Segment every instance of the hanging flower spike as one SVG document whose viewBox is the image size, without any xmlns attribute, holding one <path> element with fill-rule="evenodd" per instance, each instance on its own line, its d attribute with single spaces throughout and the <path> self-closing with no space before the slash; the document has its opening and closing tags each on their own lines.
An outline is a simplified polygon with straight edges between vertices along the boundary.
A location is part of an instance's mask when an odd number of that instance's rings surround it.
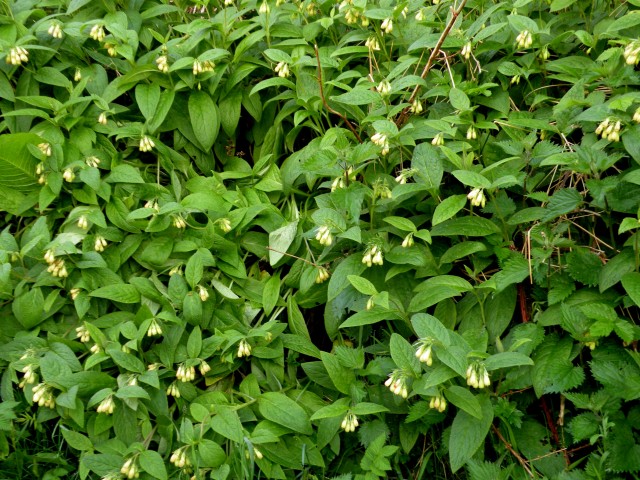
<svg viewBox="0 0 640 480">
<path fill-rule="evenodd" d="M 357 427 L 358 427 L 359 423 L 356 415 L 350 412 L 345 415 L 342 421 L 341 427 L 344 431 L 348 433 L 350 432 L 354 432 Z"/>
<path fill-rule="evenodd" d="M 91 29 L 89 35 L 92 39 L 101 42 L 103 41 L 105 37 L 105 33 L 104 26 L 101 24 L 95 24 Z"/>
<path fill-rule="evenodd" d="M 439 394 L 431 398 L 430 402 L 429 407 L 438 411 L 441 413 L 445 411 L 446 409 L 447 404 L 445 398 L 441 395 Z"/>
<path fill-rule="evenodd" d="M 482 188 L 474 188 L 467 196 L 468 200 L 469 199 L 472 206 L 479 206 L 484 208 L 486 203 L 486 198 Z"/>
<path fill-rule="evenodd" d="M 113 395 L 109 394 L 106 398 L 102 400 L 98 406 L 96 411 L 99 413 L 104 413 L 108 415 L 109 415 L 113 414 L 115 407 L 115 403 L 113 399 Z"/>
<path fill-rule="evenodd" d="M 329 279 L 330 275 L 327 269 L 323 267 L 317 267 L 317 272 L 315 282 L 316 284 L 320 284 L 325 282 L 325 281 Z"/>
<path fill-rule="evenodd" d="M 398 370 L 394 370 L 389 376 L 389 378 L 385 381 L 385 385 L 389 388 L 392 393 L 406 399 L 408 396 L 407 381 L 407 377 L 402 371 Z"/>
<path fill-rule="evenodd" d="M 431 366 L 433 361 L 432 352 L 432 339 L 422 339 L 417 343 L 418 347 L 415 353 L 416 358 L 418 358 L 420 362 L 424 363 L 428 366 Z"/>
<path fill-rule="evenodd" d="M 251 355 L 251 345 L 245 340 L 247 339 L 242 339 L 239 343 L 238 350 L 237 354 L 238 358 L 247 357 Z"/>
<path fill-rule="evenodd" d="M 326 225 L 322 225 L 318 230 L 315 237 L 318 242 L 322 245 L 327 247 L 332 245 L 333 241 L 333 237 L 331 233 L 330 227 Z"/>
</svg>

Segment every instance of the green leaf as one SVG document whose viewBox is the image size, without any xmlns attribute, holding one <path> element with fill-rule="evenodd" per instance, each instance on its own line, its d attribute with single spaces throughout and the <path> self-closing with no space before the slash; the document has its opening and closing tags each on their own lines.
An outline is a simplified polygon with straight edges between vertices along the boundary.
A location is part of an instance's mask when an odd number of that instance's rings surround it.
<svg viewBox="0 0 640 480">
<path fill-rule="evenodd" d="M 437 149 L 429 143 L 420 143 L 415 147 L 411 163 L 411 167 L 418 172 L 415 178 L 416 183 L 423 184 L 428 190 L 438 191 L 442 180 L 444 170 L 441 158 Z"/>
<path fill-rule="evenodd" d="M 269 278 L 265 285 L 262 298 L 263 304 L 263 308 L 266 315 L 270 315 L 278 301 L 280 297 L 281 280 L 279 274 L 275 274 Z"/>
<path fill-rule="evenodd" d="M 384 221 L 397 228 L 400 230 L 410 232 L 417 232 L 417 229 L 414 223 L 410 220 L 403 217 L 392 216 L 384 217 Z"/>
<path fill-rule="evenodd" d="M 147 370 L 145 364 L 137 357 L 129 353 L 122 352 L 119 347 L 117 348 L 111 348 L 107 349 L 107 353 L 113 360 L 117 365 L 124 369 L 125 372 L 136 373 L 142 374 Z"/>
<path fill-rule="evenodd" d="M 353 414 L 360 415 L 367 415 L 384 412 L 388 412 L 389 409 L 381 405 L 374 403 L 366 402 L 362 402 L 357 404 L 351 409 Z"/>
<path fill-rule="evenodd" d="M 120 284 L 116 285 L 109 285 L 97 289 L 88 294 L 92 297 L 102 298 L 122 303 L 132 304 L 140 302 L 140 294 L 136 288 L 132 285 L 126 284 Z"/>
<path fill-rule="evenodd" d="M 309 418 L 303 408 L 284 394 L 279 392 L 265 392 L 258 399 L 258 408 L 260 412 L 266 419 L 302 434 L 309 435 L 313 432 Z"/>
<path fill-rule="evenodd" d="M 527 356 L 517 352 L 502 352 L 490 356 L 484 361 L 486 369 L 490 371 L 504 368 L 527 365 L 533 365 L 533 361 Z"/>
<path fill-rule="evenodd" d="M 477 397 L 481 409 L 482 415 L 480 419 L 472 416 L 464 410 L 459 410 L 452 424 L 449 442 L 449 455 L 452 472 L 454 473 L 467 463 L 475 454 L 478 449 L 482 446 L 489 431 L 493 418 L 493 409 L 490 400 L 485 396 Z"/>
<path fill-rule="evenodd" d="M 410 312 L 418 312 L 426 309 L 438 303 L 443 300 L 456 296 L 461 295 L 461 291 L 453 287 L 442 285 L 437 285 L 420 291 L 412 298 L 407 310 Z"/>
<path fill-rule="evenodd" d="M 554 193 L 546 207 L 547 213 L 543 216 L 542 221 L 545 222 L 571 212 L 579 207 L 583 200 L 582 196 L 576 189 L 570 188 L 564 188 Z"/>
<path fill-rule="evenodd" d="M 210 96 L 204 91 L 199 90 L 197 91 L 192 91 L 189 97 L 188 106 L 190 120 L 193 131 L 200 145 L 204 151 L 210 151 L 217 137 L 220 125 L 219 117 L 217 108 Z"/>
<path fill-rule="evenodd" d="M 481 251 L 485 251 L 487 248 L 482 242 L 467 241 L 465 242 L 457 243 L 451 247 L 444 253 L 440 259 L 440 264 L 442 265 L 447 263 L 451 263 L 459 259 Z"/>
<path fill-rule="evenodd" d="M 160 480 L 167 480 L 168 477 L 165 464 L 161 456 L 158 452 L 151 450 L 144 450 L 138 457 L 138 459 L 141 469 L 153 477 Z"/>
<path fill-rule="evenodd" d="M 225 98 L 221 100 L 219 104 L 221 125 L 224 131 L 229 137 L 233 137 L 240 119 L 242 102 L 242 92 L 239 90 L 232 90 Z"/>
<path fill-rule="evenodd" d="M 297 233 L 298 221 L 288 223 L 269 234 L 269 261 L 271 265 L 275 265 L 287 252 L 293 241 Z"/>
<path fill-rule="evenodd" d="M 419 338 L 432 338 L 436 340 L 446 347 L 450 345 L 450 339 L 449 330 L 434 316 L 424 313 L 417 313 L 411 317 L 411 323 L 416 333 Z"/>
<path fill-rule="evenodd" d="M 11 305 L 13 313 L 22 326 L 26 329 L 30 329 L 36 326 L 44 320 L 43 312 L 44 306 L 44 297 L 40 288 L 35 287 L 16 298 Z"/>
<path fill-rule="evenodd" d="M 374 285 L 368 280 L 362 277 L 355 275 L 348 275 L 347 277 L 349 281 L 353 286 L 357 290 L 362 294 L 370 296 L 375 295 L 378 293 Z"/>
<path fill-rule="evenodd" d="M 328 418 L 340 417 L 350 410 L 345 397 L 329 405 L 323 407 L 318 410 L 312 415 L 311 420 L 313 421 Z"/>
<path fill-rule="evenodd" d="M 338 359 L 335 355 L 325 352 L 321 352 L 320 356 L 323 364 L 328 374 L 337 390 L 344 394 L 349 395 L 352 387 L 356 382 L 354 371 L 341 365 Z"/>
<path fill-rule="evenodd" d="M 628 248 L 609 260 L 601 269 L 599 277 L 599 289 L 601 293 L 618 283 L 626 274 L 635 271 L 635 258 L 632 250 Z"/>
<path fill-rule="evenodd" d="M 466 195 L 453 195 L 446 198 L 438 204 L 433 214 L 432 221 L 432 225 L 434 226 L 455 216 L 459 211 L 463 209 L 467 202 L 467 198 Z"/>
<path fill-rule="evenodd" d="M 467 95 L 461 90 L 454 87 L 449 90 L 449 97 L 451 104 L 455 109 L 460 110 L 468 110 L 470 107 L 470 101 Z"/>
<path fill-rule="evenodd" d="M 243 427 L 237 412 L 229 407 L 218 405 L 214 408 L 216 409 L 216 414 L 211 420 L 211 428 L 217 433 L 239 444 L 242 444 L 244 436 Z"/>
<path fill-rule="evenodd" d="M 622 276 L 621 280 L 623 286 L 625 290 L 636 306 L 640 306 L 640 273 L 635 272 L 631 272 Z"/>
<path fill-rule="evenodd" d="M 31 154 L 28 147 L 30 145 L 37 145 L 43 141 L 39 136 L 29 133 L 4 133 L 0 138 L 0 183 L 0 187 L 4 187 L 25 193 L 37 187 L 38 186 L 35 174 L 36 166 L 38 162 Z"/>
<path fill-rule="evenodd" d="M 461 217 L 448 220 L 433 227 L 431 231 L 431 236 L 454 236 L 458 235 L 467 236 L 487 236 L 496 233 L 500 233 L 500 230 L 496 224 L 486 218 L 478 217 Z"/>
<path fill-rule="evenodd" d="M 444 390 L 444 394 L 447 400 L 470 415 L 480 420 L 483 415 L 480 403 L 477 397 L 472 394 L 468 389 L 454 385 Z"/>
<path fill-rule="evenodd" d="M 348 105 L 368 105 L 380 100 L 380 94 L 377 93 L 367 88 L 361 87 L 356 87 L 350 91 L 340 95 L 331 97 L 331 100 Z"/>
<path fill-rule="evenodd" d="M 107 176 L 106 181 L 110 183 L 134 183 L 138 184 L 145 183 L 144 179 L 141 176 L 139 170 L 134 167 L 130 165 L 124 164 L 113 167 L 109 176 Z"/>
<path fill-rule="evenodd" d="M 202 347 L 202 333 L 200 327 L 195 326 L 188 338 L 187 345 L 187 355 L 192 359 L 197 358 L 200 354 Z"/>
<path fill-rule="evenodd" d="M 330 278 L 327 293 L 327 301 L 332 301 L 350 285 L 348 278 L 349 275 L 359 275 L 367 268 L 361 261 L 358 255 L 351 255 L 338 264 Z"/>
<path fill-rule="evenodd" d="M 84 451 L 93 451 L 93 445 L 90 439 L 84 435 L 78 432 L 65 428 L 61 428 L 60 430 L 66 442 L 73 448 L 77 450 Z"/>
<path fill-rule="evenodd" d="M 207 439 L 200 439 L 198 445 L 198 452 L 201 459 L 200 466 L 207 468 L 216 468 L 223 464 L 226 460 L 226 455 L 223 449 L 214 441 Z"/>
<path fill-rule="evenodd" d="M 419 361 L 415 355 L 415 350 L 407 340 L 397 333 L 393 333 L 391 336 L 389 345 L 391 356 L 397 367 L 407 372 L 413 372 L 414 375 L 418 376 L 421 371 L 421 366 Z"/>
<path fill-rule="evenodd" d="M 145 119 L 150 120 L 154 115 L 160 100 L 160 87 L 158 83 L 143 84 L 141 83 L 135 87 L 135 96 L 137 105 Z"/>
<path fill-rule="evenodd" d="M 475 172 L 470 171 L 466 170 L 455 170 L 451 172 L 460 182 L 467 186 L 474 188 L 481 188 L 486 189 L 491 187 L 491 182 L 487 178 L 482 175 Z"/>
</svg>

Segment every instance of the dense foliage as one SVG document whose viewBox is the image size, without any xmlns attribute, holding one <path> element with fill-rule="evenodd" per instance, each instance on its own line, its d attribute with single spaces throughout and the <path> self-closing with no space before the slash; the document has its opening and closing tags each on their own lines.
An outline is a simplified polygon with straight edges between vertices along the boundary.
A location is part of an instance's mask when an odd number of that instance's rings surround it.
<svg viewBox="0 0 640 480">
<path fill-rule="evenodd" d="M 564 479 L 639 478 L 640 464 L 640 355 L 637 350 L 640 295 L 640 74 L 640 1 L 571 0 L 345 1 L 292 0 L 10 0 L 0 5 L 0 154 L 0 372 L 0 477 L 9 479 L 166 479 L 323 478 L 370 480 L 381 478 Z"/>
</svg>

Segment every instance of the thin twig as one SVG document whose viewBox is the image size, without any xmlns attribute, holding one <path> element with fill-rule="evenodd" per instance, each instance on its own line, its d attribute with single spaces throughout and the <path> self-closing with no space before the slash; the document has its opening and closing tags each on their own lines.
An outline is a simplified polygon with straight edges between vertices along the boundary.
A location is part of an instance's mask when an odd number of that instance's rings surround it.
<svg viewBox="0 0 640 480">
<path fill-rule="evenodd" d="M 523 468 L 531 478 L 534 478 L 534 475 L 529 466 L 527 460 L 523 458 L 520 454 L 514 450 L 510 443 L 508 443 L 499 430 L 495 425 L 491 425 L 494 432 L 502 442 L 510 453 L 516 458 Z"/>
<path fill-rule="evenodd" d="M 451 18 L 449 22 L 446 26 L 432 51 L 420 77 L 424 80 L 433 66 L 435 60 L 439 54 L 442 46 L 467 2 L 467 0 L 462 0 L 459 6 L 455 9 L 452 8 L 451 13 Z M 411 107 L 404 108 L 396 120 L 396 125 L 399 126 L 404 125 Z M 409 99 L 409 104 L 413 104 L 420 90 L 421 87 L 418 83 L 415 87 Z"/>
<path fill-rule="evenodd" d="M 318 77 L 318 82 L 320 90 L 320 93 L 323 104 L 328 111 L 342 118 L 342 119 L 357 139 L 359 143 L 363 143 L 359 135 L 353 126 L 349 121 L 346 116 L 337 111 L 329 106 L 327 102 L 324 94 L 321 65 L 318 47 L 317 44 L 314 44 L 314 48 L 317 61 Z"/>
<path fill-rule="evenodd" d="M 266 249 L 283 255 L 286 256 L 300 260 L 308 264 L 317 268 L 324 268 L 319 265 L 313 262 L 298 256 L 284 252 L 278 250 L 267 246 Z"/>
</svg>

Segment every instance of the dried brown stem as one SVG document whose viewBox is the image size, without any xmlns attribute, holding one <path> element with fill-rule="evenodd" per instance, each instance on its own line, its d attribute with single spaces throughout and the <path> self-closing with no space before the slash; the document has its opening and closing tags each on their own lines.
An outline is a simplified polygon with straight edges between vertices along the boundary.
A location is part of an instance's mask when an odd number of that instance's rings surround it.
<svg viewBox="0 0 640 480">
<path fill-rule="evenodd" d="M 314 48 L 317 62 L 318 78 L 317 76 L 320 92 L 321 98 L 324 106 L 329 112 L 339 116 L 343 120 L 347 126 L 355 136 L 359 143 L 363 143 L 359 135 L 353 126 L 349 121 L 346 116 L 337 111 L 329 106 L 326 100 L 324 93 L 322 75 L 321 65 L 318 47 L 317 44 L 314 44 Z"/>
<path fill-rule="evenodd" d="M 438 40 L 429 57 L 420 77 L 425 79 L 432 67 L 441 50 L 443 44 L 450 32 L 467 2 L 467 0 L 462 0 L 456 9 L 451 9 L 451 18 Z M 406 121 L 411 107 L 405 107 L 396 120 L 396 125 L 399 126 L 403 125 Z M 409 99 L 409 103 L 412 104 L 415 100 L 420 90 L 420 85 L 416 85 Z"/>
<path fill-rule="evenodd" d="M 492 429 L 494 432 L 505 446 L 510 453 L 516 458 L 523 468 L 531 478 L 534 478 L 534 475 L 530 468 L 528 464 L 529 462 L 525 459 L 517 452 L 513 449 L 512 445 L 508 442 L 506 440 L 498 428 L 494 425 L 492 425 Z"/>
</svg>

